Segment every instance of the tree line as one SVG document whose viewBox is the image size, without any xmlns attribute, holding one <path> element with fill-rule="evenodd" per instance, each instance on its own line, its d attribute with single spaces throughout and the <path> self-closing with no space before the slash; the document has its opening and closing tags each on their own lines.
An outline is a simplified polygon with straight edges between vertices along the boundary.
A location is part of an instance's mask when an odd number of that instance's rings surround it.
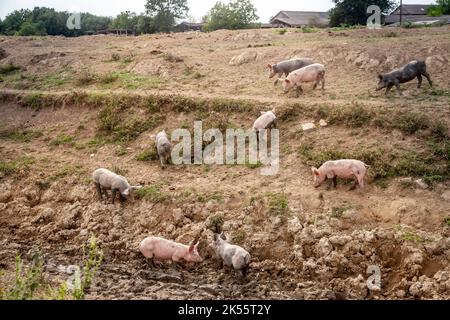
<svg viewBox="0 0 450 320">
<path fill-rule="evenodd" d="M 51 8 L 41 7 L 36 7 L 32 10 L 26 9 L 16 10 L 7 15 L 4 20 L 0 20 L 0 34 L 25 36 L 36 35 L 53 35 L 76 36 L 107 29 L 127 29 L 136 34 L 143 34 L 173 31 L 177 21 L 188 17 L 188 9 L 187 0 L 147 0 L 145 4 L 145 12 L 138 14 L 134 12 L 126 11 L 119 14 L 115 17 L 109 17 L 99 16 L 88 13 L 81 13 L 80 29 L 69 30 L 66 24 L 70 15 L 68 11 L 59 12 Z M 251 0 L 233 0 L 228 3 L 217 2 L 202 19 L 205 24 L 202 31 L 212 31 L 220 29 L 236 29 L 255 28 L 259 27 L 256 7 L 252 4 Z M 393 0 L 333 0 L 335 7 L 330 10 L 330 26 L 351 25 L 365 25 L 368 16 L 367 7 L 374 4 L 379 6 L 383 14 L 388 14 L 399 1 Z M 428 14 L 435 16 L 446 14 L 450 14 L 450 0 L 436 0 L 436 5 L 430 7 Z"/>
<path fill-rule="evenodd" d="M 52 8 L 36 7 L 32 10 L 26 9 L 16 10 L 7 15 L 4 20 L 0 20 L 0 33 L 5 35 L 34 36 L 52 35 L 77 36 L 92 32 L 109 29 L 126 29 L 136 34 L 146 34 L 173 31 L 177 21 L 188 16 L 187 0 L 147 0 L 145 6 L 145 13 L 137 13 L 128 11 L 122 12 L 115 17 L 107 17 L 86 13 L 80 13 L 80 29 L 68 29 L 67 22 L 72 13 L 65 11 L 57 11 Z M 227 4 L 217 2 L 203 19 L 205 23 L 205 31 L 211 31 L 219 29 L 239 29 L 256 27 L 257 16 L 256 9 L 250 0 L 234 0 Z"/>
</svg>

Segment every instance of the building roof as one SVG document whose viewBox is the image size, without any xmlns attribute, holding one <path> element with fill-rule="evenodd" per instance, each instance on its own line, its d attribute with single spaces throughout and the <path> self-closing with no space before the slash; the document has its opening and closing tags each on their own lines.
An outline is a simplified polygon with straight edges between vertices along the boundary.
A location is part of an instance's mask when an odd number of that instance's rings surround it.
<svg viewBox="0 0 450 320">
<path fill-rule="evenodd" d="M 402 17 L 402 21 L 405 22 L 409 21 L 410 22 L 416 22 L 435 21 L 444 21 L 444 20 L 450 23 L 450 15 L 446 15 L 435 17 L 420 15 L 403 15 Z M 399 23 L 400 21 L 400 15 L 390 15 L 385 17 L 385 22 L 386 24 L 390 24 Z"/>
<path fill-rule="evenodd" d="M 292 26 L 298 26 L 307 25 L 311 23 L 312 19 L 318 19 L 318 22 L 324 24 L 328 24 L 329 20 L 329 12 L 299 11 L 281 11 L 270 20 L 270 24 L 276 24 L 280 22 Z"/>
<path fill-rule="evenodd" d="M 205 23 L 197 23 L 185 22 L 181 22 L 181 23 L 177 25 L 177 27 L 183 25 L 190 27 L 201 27 L 205 25 Z"/>
<path fill-rule="evenodd" d="M 427 9 L 432 5 L 412 4 L 404 4 L 402 7 L 402 15 L 427 15 Z M 400 15 L 400 6 L 399 6 L 389 15 Z"/>
</svg>

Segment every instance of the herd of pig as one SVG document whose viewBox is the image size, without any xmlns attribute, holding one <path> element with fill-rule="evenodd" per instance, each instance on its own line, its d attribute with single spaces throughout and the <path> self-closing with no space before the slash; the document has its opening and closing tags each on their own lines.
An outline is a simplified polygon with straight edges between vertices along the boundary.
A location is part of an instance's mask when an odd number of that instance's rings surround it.
<svg viewBox="0 0 450 320">
<path fill-rule="evenodd" d="M 296 88 L 298 94 L 303 91 L 301 85 L 306 82 L 314 82 L 314 90 L 320 83 L 324 91 L 325 83 L 325 65 L 315 63 L 310 59 L 296 59 L 268 65 L 271 79 L 276 75 L 280 78 L 283 74 L 287 77 L 283 80 L 276 78 L 275 85 L 281 80 L 285 94 L 291 89 Z M 198 242 L 198 236 L 189 246 L 159 237 L 151 236 L 141 241 L 138 247 L 150 266 L 154 267 L 154 260 L 171 260 L 174 269 L 180 260 L 191 262 L 199 262 L 203 261 L 197 250 Z M 337 178 L 355 178 L 362 190 L 368 166 L 361 161 L 352 159 L 343 159 L 334 161 L 327 161 L 319 168 L 312 168 L 315 187 L 319 187 L 325 180 L 329 181 L 329 187 L 336 186 Z M 249 253 L 240 246 L 230 244 L 223 232 L 221 235 L 215 234 L 214 239 L 210 246 L 215 252 L 221 264 L 233 268 L 239 275 L 244 276 L 248 268 L 251 258 Z M 107 197 L 107 190 L 111 190 L 111 200 L 113 204 L 117 194 L 122 202 L 132 195 L 134 190 L 138 190 L 142 186 L 133 186 L 129 184 L 126 178 L 108 170 L 102 168 L 94 171 L 93 178 L 99 197 L 102 201 L 104 193 Z M 401 95 L 400 84 L 411 80 L 417 77 L 419 81 L 418 87 L 420 88 L 422 81 L 422 75 L 426 77 L 432 87 L 432 82 L 426 68 L 425 62 L 416 60 L 409 63 L 401 68 L 380 76 L 377 91 L 386 88 L 386 95 L 394 85 Z M 165 132 L 161 131 L 154 138 L 162 169 L 169 162 L 172 146 Z M 255 120 L 253 127 L 254 131 L 268 130 L 276 126 L 276 119 L 275 108 L 273 110 L 261 113 L 260 117 Z"/>
<path fill-rule="evenodd" d="M 270 71 L 269 79 L 276 75 L 280 76 L 285 75 L 285 80 L 277 78 L 274 83 L 275 86 L 281 80 L 284 93 L 288 93 L 292 88 L 296 88 L 297 96 L 302 92 L 302 83 L 314 82 L 314 91 L 321 82 L 323 91 L 325 87 L 325 65 L 316 63 L 311 59 L 293 59 L 274 64 L 267 64 Z M 418 79 L 418 88 L 420 88 L 422 83 L 422 76 L 426 77 L 431 87 L 432 83 L 430 76 L 427 71 L 426 63 L 421 60 L 414 60 L 400 68 L 392 71 L 390 73 L 378 75 L 379 81 L 376 91 L 386 88 L 386 95 L 395 85 L 400 95 L 403 95 L 399 84 L 411 81 L 416 78 Z"/>
</svg>

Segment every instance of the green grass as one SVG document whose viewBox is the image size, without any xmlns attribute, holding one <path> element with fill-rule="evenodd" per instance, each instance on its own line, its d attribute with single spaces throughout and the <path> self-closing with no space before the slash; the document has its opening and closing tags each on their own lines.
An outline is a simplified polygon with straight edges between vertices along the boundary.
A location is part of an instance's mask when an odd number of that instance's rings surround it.
<svg viewBox="0 0 450 320">
<path fill-rule="evenodd" d="M 404 241 L 407 241 L 417 243 L 422 243 L 428 240 L 415 233 L 410 231 L 406 231 L 405 233 L 404 231 L 403 237 L 402 235 Z"/>
<path fill-rule="evenodd" d="M 445 217 L 443 221 L 444 223 L 444 225 L 447 225 L 445 226 L 450 227 L 450 216 L 446 216 L 448 217 Z"/>
<path fill-rule="evenodd" d="M 240 245 L 244 243 L 246 236 L 246 232 L 243 230 L 239 230 L 235 232 L 232 237 L 232 244 L 235 244 Z"/>
<path fill-rule="evenodd" d="M 19 173 L 22 171 L 28 171 L 30 168 L 35 162 L 34 158 L 28 156 L 24 156 L 15 160 L 6 162 L 7 161 L 0 160 L 0 172 L 1 172 L 6 176 L 11 176 Z"/>
<path fill-rule="evenodd" d="M 55 146 L 64 145 L 75 146 L 75 137 L 70 135 L 62 134 L 60 134 L 49 142 L 49 146 Z"/>
<path fill-rule="evenodd" d="M 49 283 L 48 279 L 44 274 L 44 260 L 39 252 L 33 255 L 33 259 L 29 264 L 25 264 L 20 255 L 16 255 L 15 272 L 15 276 L 11 279 L 6 278 L 2 283 L 2 287 L 0 287 L 0 300 L 77 300 L 84 299 L 86 293 L 93 281 L 103 260 L 103 254 L 96 242 L 95 238 L 91 238 L 87 250 L 83 244 L 83 254 L 80 266 L 75 266 L 80 270 L 73 275 L 71 281 L 74 286 L 73 290 L 69 290 L 67 286 L 67 282 L 61 282 L 59 286 L 54 287 Z"/>
<path fill-rule="evenodd" d="M 139 199 L 144 199 L 151 202 L 156 203 L 161 203 L 166 202 L 171 199 L 171 195 L 162 191 L 160 186 L 152 185 L 154 186 L 148 186 L 140 189 L 136 191 L 136 197 Z"/>
<path fill-rule="evenodd" d="M 165 115 L 152 113 L 144 116 L 136 114 L 127 110 L 129 107 L 122 108 L 122 104 L 117 102 L 104 107 L 99 113 L 99 127 L 102 132 L 112 136 L 114 140 L 121 142 L 127 142 L 136 139 L 141 133 L 154 128 L 160 124 L 165 120 Z"/>
<path fill-rule="evenodd" d="M 214 232 L 219 234 L 220 232 L 221 234 L 223 223 L 224 225 L 224 216 L 221 214 L 217 214 L 210 216 L 208 219 L 208 227 Z"/>
<path fill-rule="evenodd" d="M 21 69 L 19 66 L 15 65 L 12 63 L 8 63 L 6 64 L 0 65 L 0 75 L 7 75 L 14 72 L 19 70 Z"/>
<path fill-rule="evenodd" d="M 245 165 L 247 168 L 252 169 L 256 169 L 262 167 L 263 165 L 261 161 L 257 161 L 257 163 L 250 163 L 248 159 L 247 158 Z"/>
<path fill-rule="evenodd" d="M 78 165 L 74 166 L 73 165 L 65 164 L 64 166 L 55 173 L 48 179 L 51 181 L 56 181 L 65 177 L 72 175 L 81 175 L 84 171 L 82 167 L 83 166 Z"/>
<path fill-rule="evenodd" d="M 276 216 L 281 215 L 285 215 L 289 213 L 289 206 L 287 197 L 285 193 L 267 193 L 266 196 L 268 199 L 268 212 L 270 215 L 274 215 Z"/>
<path fill-rule="evenodd" d="M 27 143 L 32 141 L 33 140 L 43 136 L 43 134 L 41 131 L 23 130 L 14 130 L 12 131 L 8 131 L 0 132 L 0 138 L 13 140 L 14 141 Z"/>
<path fill-rule="evenodd" d="M 135 159 L 138 161 L 154 161 L 159 159 L 156 147 L 148 149 L 142 151 L 138 154 L 137 154 Z"/>
<path fill-rule="evenodd" d="M 273 32 L 279 35 L 284 35 L 288 30 L 284 28 L 282 29 L 273 30 L 275 31 Z"/>
</svg>

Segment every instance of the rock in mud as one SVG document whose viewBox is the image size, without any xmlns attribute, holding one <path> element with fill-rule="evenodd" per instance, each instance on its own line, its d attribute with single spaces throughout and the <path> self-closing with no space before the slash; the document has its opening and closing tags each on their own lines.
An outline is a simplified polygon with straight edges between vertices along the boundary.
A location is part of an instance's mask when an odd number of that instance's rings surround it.
<svg viewBox="0 0 450 320">
<path fill-rule="evenodd" d="M 45 223 L 53 220 L 55 215 L 55 213 L 54 209 L 47 207 L 48 208 L 44 208 L 41 212 L 41 213 L 32 221 L 36 223 L 43 222 Z"/>
<path fill-rule="evenodd" d="M 441 198 L 445 200 L 450 201 L 450 190 L 449 190 L 445 191 L 445 192 L 441 194 Z"/>
<path fill-rule="evenodd" d="M 256 60 L 258 56 L 258 52 L 254 51 L 246 51 L 239 55 L 235 56 L 230 60 L 229 64 L 233 66 L 239 66 Z"/>
<path fill-rule="evenodd" d="M 415 186 L 419 188 L 424 190 L 428 188 L 429 187 L 427 183 L 425 183 L 422 179 L 418 179 L 414 181 Z"/>
<path fill-rule="evenodd" d="M 0 193 L 0 203 L 7 203 L 11 201 L 13 197 L 13 195 L 11 191 L 5 191 Z"/>
<path fill-rule="evenodd" d="M 316 127 L 314 123 L 304 123 L 306 124 L 302 124 L 302 127 L 301 125 L 303 131 L 307 132 L 308 131 L 314 130 Z"/>
</svg>

